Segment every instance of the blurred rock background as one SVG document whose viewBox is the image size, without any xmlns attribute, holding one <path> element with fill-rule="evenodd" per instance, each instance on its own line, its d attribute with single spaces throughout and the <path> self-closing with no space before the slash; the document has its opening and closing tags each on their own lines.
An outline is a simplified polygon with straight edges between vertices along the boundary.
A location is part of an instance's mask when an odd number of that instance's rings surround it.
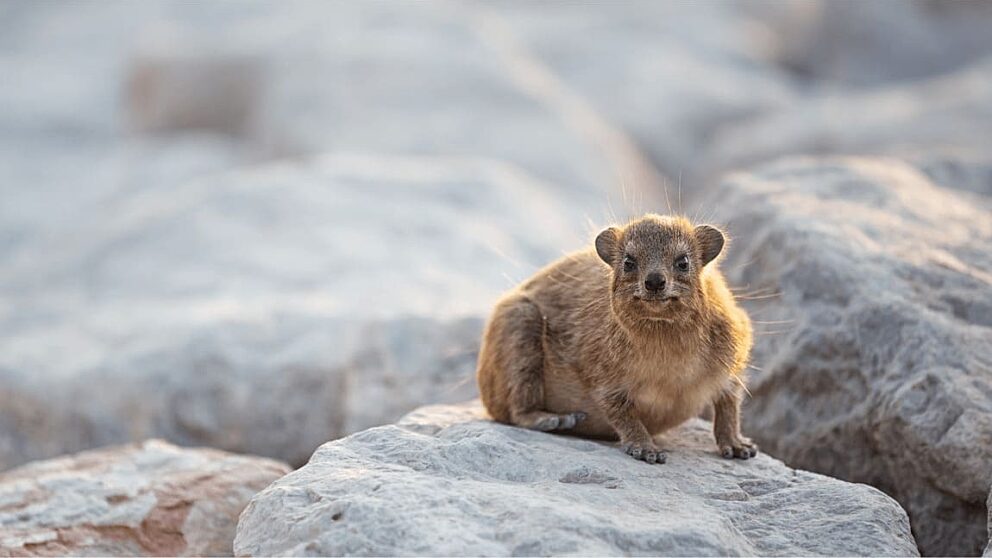
<svg viewBox="0 0 992 558">
<path fill-rule="evenodd" d="M 94 447 L 161 437 L 175 444 L 257 454 L 302 465 L 324 441 L 395 420 L 419 405 L 470 399 L 479 331 L 491 304 L 500 293 L 555 257 L 584 245 L 600 227 L 633 213 L 678 211 L 725 224 L 736 239 L 725 268 L 760 325 L 746 425 L 762 445 L 788 464 L 880 487 L 906 507 L 923 554 L 978 554 L 985 543 L 986 502 L 992 482 L 992 151 L 992 3 L 979 1 L 545 3 L 452 1 L 437 2 L 41 3 L 13 0 L 0 8 L 0 469 Z M 768 164 L 783 156 L 858 156 L 801 160 Z"/>
</svg>

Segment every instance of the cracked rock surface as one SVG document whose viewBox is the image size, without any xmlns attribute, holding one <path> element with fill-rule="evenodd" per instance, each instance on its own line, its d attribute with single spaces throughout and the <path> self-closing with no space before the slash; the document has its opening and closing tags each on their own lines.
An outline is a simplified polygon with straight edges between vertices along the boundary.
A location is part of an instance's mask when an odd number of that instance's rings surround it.
<svg viewBox="0 0 992 558">
<path fill-rule="evenodd" d="M 791 465 L 878 487 L 894 497 L 906 508 L 923 555 L 979 555 L 987 540 L 985 503 L 992 480 L 992 222 L 988 218 L 992 200 L 988 196 L 941 186 L 912 165 L 892 159 L 847 158 L 801 159 L 781 161 L 728 179 L 719 192 L 722 207 L 734 208 L 730 224 L 731 235 L 746 239 L 730 251 L 731 258 L 723 265 L 733 282 L 745 288 L 742 297 L 757 328 L 750 387 L 753 396 L 745 406 L 745 428 L 763 448 Z"/>
<path fill-rule="evenodd" d="M 235 546 L 236 555 L 846 555 L 917 555 L 905 513 L 894 501 L 876 489 L 793 469 L 764 454 L 746 462 L 721 459 L 716 453 L 708 423 L 696 419 L 667 435 L 668 464 L 650 465 L 631 459 L 609 444 L 515 428 L 489 421 L 477 401 L 464 405 L 423 407 L 393 425 L 370 429 L 322 446 L 307 465 L 283 478 L 254 497 L 240 520 Z"/>
<path fill-rule="evenodd" d="M 0 477 L 0 556 L 100 556 L 231 556 L 231 545 L 238 516 L 253 494 L 290 470 L 285 464 L 263 458 L 234 455 L 211 449 L 182 449 L 157 439 L 141 443 L 90 451 L 56 459 L 37 462 L 3 473 Z"/>
</svg>

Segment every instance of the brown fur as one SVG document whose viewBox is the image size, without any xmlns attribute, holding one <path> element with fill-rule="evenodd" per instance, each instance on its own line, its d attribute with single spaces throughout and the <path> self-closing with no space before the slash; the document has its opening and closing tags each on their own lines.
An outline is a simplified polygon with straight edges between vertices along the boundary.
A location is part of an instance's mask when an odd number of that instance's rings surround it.
<svg viewBox="0 0 992 558">
<path fill-rule="evenodd" d="M 722 456 L 744 458 L 755 456 L 757 447 L 740 434 L 739 407 L 752 338 L 749 318 L 737 305 L 714 261 L 722 251 L 725 237 L 718 229 L 705 225 L 694 227 L 685 218 L 649 214 L 623 228 L 607 228 L 597 237 L 595 247 L 568 255 L 545 268 L 499 300 L 485 330 L 476 376 L 484 404 L 495 420 L 537 430 L 567 430 L 579 435 L 619 440 L 627 453 L 650 462 L 664 462 L 665 455 L 652 437 L 697 415 L 709 403 L 714 407 L 714 434 Z"/>
</svg>

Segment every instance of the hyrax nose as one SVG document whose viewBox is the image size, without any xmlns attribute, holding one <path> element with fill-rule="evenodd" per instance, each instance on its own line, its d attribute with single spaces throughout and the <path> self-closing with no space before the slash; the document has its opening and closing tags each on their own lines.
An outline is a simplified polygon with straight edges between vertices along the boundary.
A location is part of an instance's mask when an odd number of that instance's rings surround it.
<svg viewBox="0 0 992 558">
<path fill-rule="evenodd" d="M 665 288 L 666 280 L 660 273 L 651 273 L 645 278 L 644 283 L 645 289 L 651 292 L 656 292 L 661 291 Z"/>
</svg>

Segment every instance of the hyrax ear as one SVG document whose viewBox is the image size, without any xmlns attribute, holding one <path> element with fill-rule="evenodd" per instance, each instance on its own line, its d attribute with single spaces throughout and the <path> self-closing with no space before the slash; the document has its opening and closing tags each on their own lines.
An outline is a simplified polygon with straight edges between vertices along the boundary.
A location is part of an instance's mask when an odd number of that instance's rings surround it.
<svg viewBox="0 0 992 558">
<path fill-rule="evenodd" d="M 602 260 L 612 267 L 615 263 L 618 256 L 619 228 L 611 227 L 604 230 L 596 237 L 595 244 L 597 253 Z"/>
<path fill-rule="evenodd" d="M 721 253 L 726 241 L 724 233 L 717 228 L 710 225 L 700 225 L 695 228 L 694 233 L 700 248 L 700 255 L 702 263 L 704 266 L 711 262 Z"/>
</svg>

